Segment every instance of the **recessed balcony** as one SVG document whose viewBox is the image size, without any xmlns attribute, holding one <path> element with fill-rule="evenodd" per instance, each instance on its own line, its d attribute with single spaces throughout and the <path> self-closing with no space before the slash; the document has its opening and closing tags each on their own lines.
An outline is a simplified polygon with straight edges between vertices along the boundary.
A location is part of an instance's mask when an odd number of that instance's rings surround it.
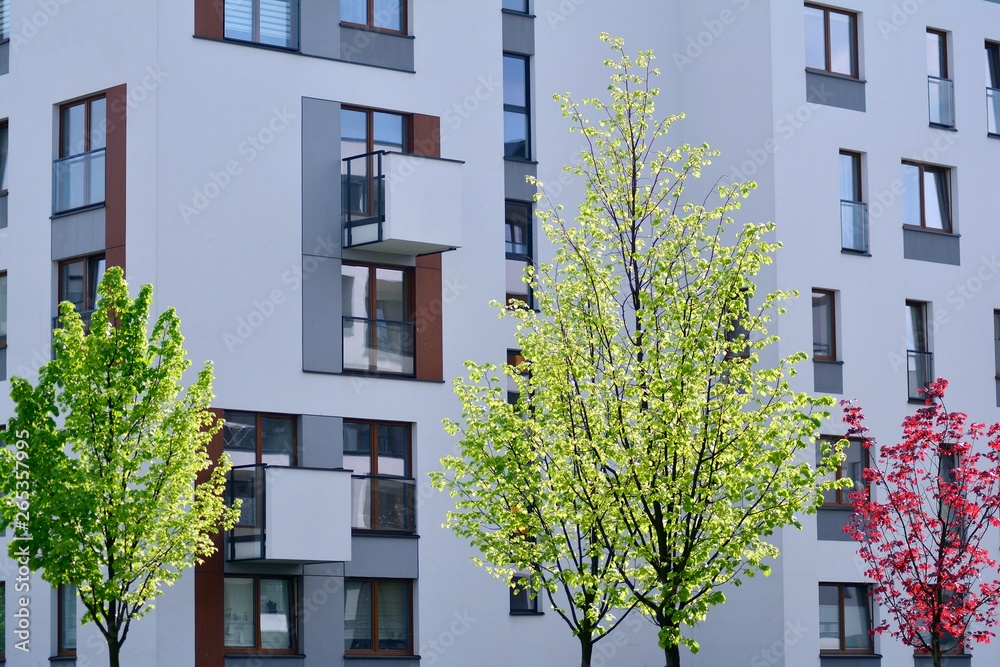
<svg viewBox="0 0 1000 667">
<path fill-rule="evenodd" d="M 386 151 L 377 151 L 343 159 L 342 184 L 343 247 L 414 256 L 459 248 L 462 243 L 462 162 Z"/>
<path fill-rule="evenodd" d="M 928 99 L 930 124 L 947 128 L 955 128 L 954 85 L 951 79 L 933 76 L 928 76 Z"/>
<path fill-rule="evenodd" d="M 351 557 L 351 472 L 346 470 L 306 468 L 258 464 L 234 467 L 228 474 L 226 500 L 230 507 L 237 498 L 242 501 L 238 524 L 226 534 L 226 559 L 232 561 L 263 561 L 309 563 L 350 561 Z"/>
<path fill-rule="evenodd" d="M 864 253 L 869 252 L 868 231 L 868 212 L 866 203 L 846 200 L 841 200 L 842 249 L 853 252 Z"/>
<path fill-rule="evenodd" d="M 53 213 L 60 213 L 105 202 L 105 150 L 104 148 L 56 160 L 53 164 Z"/>
</svg>

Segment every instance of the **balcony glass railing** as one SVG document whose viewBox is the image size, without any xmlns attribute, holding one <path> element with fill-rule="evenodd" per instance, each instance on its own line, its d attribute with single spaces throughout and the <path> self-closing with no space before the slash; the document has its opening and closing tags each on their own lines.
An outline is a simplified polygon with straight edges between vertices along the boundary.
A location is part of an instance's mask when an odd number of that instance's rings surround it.
<svg viewBox="0 0 1000 667">
<path fill-rule="evenodd" d="M 53 165 L 53 212 L 58 213 L 95 204 L 105 202 L 105 148 L 86 153 L 56 160 Z"/>
<path fill-rule="evenodd" d="M 868 226 L 868 212 L 866 203 L 853 201 L 841 200 L 842 249 L 851 251 L 867 253 L 869 249 Z"/>
<path fill-rule="evenodd" d="M 226 491 L 226 505 L 232 507 L 237 499 L 241 501 L 240 516 L 235 527 L 227 532 L 227 559 L 232 560 L 254 560 L 266 558 L 266 550 L 265 514 L 266 487 L 265 465 L 234 466 L 228 473 Z"/>
<path fill-rule="evenodd" d="M 922 392 L 933 380 L 933 353 L 924 351 L 907 350 L 907 368 L 908 398 L 912 400 L 923 400 L 925 397 Z"/>
<path fill-rule="evenodd" d="M 404 532 L 412 533 L 415 529 L 415 480 L 408 478 L 352 475 L 352 529 L 364 530 Z"/>
<path fill-rule="evenodd" d="M 385 220 L 385 179 L 383 169 L 383 161 L 386 151 L 377 151 L 343 159 L 342 176 L 342 211 L 344 226 L 344 247 L 354 247 L 383 240 L 383 224 Z"/>
<path fill-rule="evenodd" d="M 78 311 L 84 328 L 85 332 L 89 332 L 92 316 L 95 310 L 87 310 L 85 311 Z M 54 316 L 52 322 L 52 326 L 53 330 L 61 327 L 59 316 Z"/>
<path fill-rule="evenodd" d="M 955 126 L 954 102 L 954 92 L 952 80 L 928 75 L 928 92 L 929 118 L 931 124 L 952 128 Z"/>
<path fill-rule="evenodd" d="M 410 376 L 414 375 L 415 345 L 415 325 L 411 322 L 343 316 L 343 370 L 405 375 Z"/>
<path fill-rule="evenodd" d="M 1000 135 L 1000 89 L 990 88 L 986 88 L 987 106 L 988 133 L 994 135 Z"/>
</svg>

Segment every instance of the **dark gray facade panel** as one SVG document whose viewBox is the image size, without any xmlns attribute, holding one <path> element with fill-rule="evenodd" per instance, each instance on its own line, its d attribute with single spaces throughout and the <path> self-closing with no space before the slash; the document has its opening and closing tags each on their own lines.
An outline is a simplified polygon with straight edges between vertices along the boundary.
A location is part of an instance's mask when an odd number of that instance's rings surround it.
<svg viewBox="0 0 1000 667">
<path fill-rule="evenodd" d="M 502 12 L 502 37 L 503 51 L 525 55 L 534 55 L 535 50 L 534 39 L 534 17 L 522 15 Z"/>
<path fill-rule="evenodd" d="M 10 41 L 0 44 L 0 75 L 7 74 L 9 71 L 9 53 Z"/>
<path fill-rule="evenodd" d="M 817 538 L 821 540 L 844 541 L 853 541 L 853 538 L 843 530 L 850 520 L 854 510 L 847 508 L 823 508 L 817 511 Z"/>
<path fill-rule="evenodd" d="M 995 381 L 996 385 L 996 398 L 997 406 L 1000 407 L 1000 378 L 999 378 Z"/>
<path fill-rule="evenodd" d="M 839 362 L 814 361 L 813 365 L 814 373 L 814 391 L 824 393 L 843 394 L 843 363 Z"/>
<path fill-rule="evenodd" d="M 972 654 L 966 654 L 964 655 L 946 655 L 942 656 L 942 667 L 971 667 L 972 663 Z M 914 667 L 932 667 L 933 663 L 929 656 L 918 656 L 914 655 Z M 992 0 L 999 2 L 1000 0 Z"/>
<path fill-rule="evenodd" d="M 340 258 L 341 254 L 342 237 L 341 230 L 340 177 L 341 170 L 340 149 L 340 102 L 308 98 L 302 98 L 302 251 L 304 255 Z"/>
<path fill-rule="evenodd" d="M 344 665 L 356 665 L 366 667 L 418 667 L 421 663 L 420 659 L 417 655 L 412 657 L 406 656 L 394 657 L 392 658 L 372 659 L 367 656 L 361 656 L 353 657 L 344 655 Z"/>
<path fill-rule="evenodd" d="M 105 250 L 105 207 L 100 207 L 73 214 L 57 217 L 52 220 L 51 251 L 52 255 L 51 260 L 56 261 L 92 253 L 97 253 Z"/>
<path fill-rule="evenodd" d="M 0 228 L 7 228 L 8 224 L 8 195 L 2 195 L 0 198 Z"/>
<path fill-rule="evenodd" d="M 314 661 L 307 661 L 305 658 L 292 655 L 288 656 L 268 655 L 266 662 L 267 667 L 310 667 L 321 663 Z M 225 660 L 225 667 L 259 667 L 262 663 L 261 659 L 256 656 L 249 655 L 237 657 L 227 656 Z"/>
<path fill-rule="evenodd" d="M 864 112 L 866 108 L 865 85 L 864 81 L 845 78 L 811 71 L 806 71 L 806 80 L 807 102 L 827 105 L 852 110 Z"/>
<path fill-rule="evenodd" d="M 410 72 L 414 71 L 414 40 L 411 36 L 392 34 L 344 26 L 340 26 L 339 32 L 340 40 L 340 59 L 350 62 Z"/>
<path fill-rule="evenodd" d="M 299 47 L 302 54 L 336 59 L 340 59 L 340 4 L 339 0 L 300 0 L 299 9 Z"/>
<path fill-rule="evenodd" d="M 7 349 L 7 347 L 0 348 L 0 380 L 7 380 L 7 364 L 6 355 Z"/>
<path fill-rule="evenodd" d="M 311 415 L 302 415 L 301 420 L 299 439 L 301 446 L 301 452 L 300 465 L 304 467 L 321 468 L 341 468 L 343 463 L 343 418 L 335 417 Z"/>
<path fill-rule="evenodd" d="M 921 230 L 915 228 L 903 227 L 904 258 L 908 259 L 946 264 L 956 266 L 960 265 L 960 235 Z"/>
<path fill-rule="evenodd" d="M 341 373 L 343 369 L 342 347 L 343 341 L 341 273 L 341 260 L 333 258 L 303 255 L 302 272 L 302 337 L 303 370 L 308 372 Z"/>
<path fill-rule="evenodd" d="M 537 190 L 535 186 L 527 184 L 524 178 L 529 175 L 537 177 L 537 167 L 536 163 L 513 160 L 504 160 L 505 198 L 531 202 Z M 498 152 L 503 149 L 498 146 Z"/>
<path fill-rule="evenodd" d="M 306 573 L 302 578 L 302 589 L 301 612 L 299 618 L 301 639 L 298 649 L 308 657 L 301 666 L 305 667 L 326 667 L 339 663 L 338 658 L 344 653 L 344 590 L 343 577 L 328 573 L 322 574 L 314 574 Z"/>
<path fill-rule="evenodd" d="M 882 656 L 878 654 L 860 655 L 842 654 L 836 655 L 820 655 L 820 667 L 878 667 L 881 663 Z"/>
<path fill-rule="evenodd" d="M 355 534 L 352 538 L 352 560 L 345 564 L 346 577 L 369 577 L 411 579 L 418 579 L 418 539 L 410 537 L 390 537 Z"/>
</svg>

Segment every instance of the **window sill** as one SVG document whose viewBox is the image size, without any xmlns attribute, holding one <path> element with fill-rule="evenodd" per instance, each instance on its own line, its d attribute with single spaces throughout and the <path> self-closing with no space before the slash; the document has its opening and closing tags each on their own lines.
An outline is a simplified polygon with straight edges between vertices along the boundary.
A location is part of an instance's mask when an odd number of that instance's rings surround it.
<svg viewBox="0 0 1000 667">
<path fill-rule="evenodd" d="M 988 132 L 987 135 L 988 138 L 999 139 L 1000 139 L 1000 134 L 992 133 Z"/>
<path fill-rule="evenodd" d="M 849 255 L 863 257 L 872 257 L 871 251 L 863 251 L 841 248 L 841 253 L 845 255 Z"/>
<path fill-rule="evenodd" d="M 814 363 L 836 365 L 844 365 L 844 360 L 826 359 L 822 359 L 814 358 L 813 361 Z"/>
<path fill-rule="evenodd" d="M 503 159 L 506 161 L 508 161 L 525 164 L 537 165 L 539 163 L 534 160 L 526 158 L 522 158 L 514 156 L 507 156 L 505 155 Z"/>
<path fill-rule="evenodd" d="M 406 654 L 402 655 L 398 654 L 379 654 L 344 654 L 344 660 L 420 660 L 421 656 L 414 654 Z"/>
<path fill-rule="evenodd" d="M 49 220 L 53 220 L 91 210 L 95 210 L 106 207 L 106 202 L 101 202 L 87 205 L 52 213 Z"/>
<path fill-rule="evenodd" d="M 939 129 L 950 131 L 957 132 L 957 127 L 953 125 L 947 125 L 930 122 L 929 125 L 930 128 Z"/>
<path fill-rule="evenodd" d="M 513 610 L 508 612 L 510 616 L 526 616 L 531 617 L 544 616 L 546 613 L 539 611 L 515 611 Z"/>
<path fill-rule="evenodd" d="M 401 31 L 396 31 L 388 29 L 384 29 L 366 25 L 341 21 L 339 25 L 346 28 L 363 31 L 404 38 L 414 40 L 414 36 L 405 33 Z"/>
<path fill-rule="evenodd" d="M 517 16 L 521 16 L 533 19 L 537 16 L 528 12 L 522 12 L 510 9 L 502 8 L 501 11 L 502 14 L 508 14 Z"/>
<path fill-rule="evenodd" d="M 78 657 L 74 656 L 52 656 L 48 659 L 50 663 L 55 662 L 59 663 L 64 662 L 68 663 L 71 662 L 75 663 Z"/>
<path fill-rule="evenodd" d="M 852 660 L 856 659 L 869 660 L 881 660 L 883 655 L 875 653 L 865 653 L 859 652 L 855 653 L 845 652 L 830 653 L 824 652 L 820 652 L 820 656 L 822 660 L 826 660 L 830 659 L 835 660 Z"/>
<path fill-rule="evenodd" d="M 352 528 L 352 537 L 371 537 L 397 539 L 420 539 L 419 534 L 415 533 L 371 530 Z"/>
<path fill-rule="evenodd" d="M 960 238 L 961 235 L 952 231 L 941 230 L 913 225 L 904 224 L 902 229 L 917 232 L 938 235 L 942 235 L 950 237 Z"/>
<path fill-rule="evenodd" d="M 857 77 L 828 71 L 809 68 L 806 68 L 806 72 L 823 76 L 840 79 L 847 81 L 866 83 L 866 80 Z"/>
<path fill-rule="evenodd" d="M 228 653 L 224 654 L 224 659 L 239 659 L 252 658 L 256 660 L 283 659 L 304 659 L 308 657 L 304 654 L 300 653 L 262 653 L 248 652 L 246 653 Z"/>
</svg>

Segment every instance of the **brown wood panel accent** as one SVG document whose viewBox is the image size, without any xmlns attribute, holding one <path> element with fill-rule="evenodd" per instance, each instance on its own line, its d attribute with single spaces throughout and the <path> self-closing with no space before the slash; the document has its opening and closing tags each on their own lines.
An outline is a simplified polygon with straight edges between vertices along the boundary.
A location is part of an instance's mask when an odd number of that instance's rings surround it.
<svg viewBox="0 0 1000 667">
<path fill-rule="evenodd" d="M 127 122 L 127 86 L 123 84 L 109 89 L 105 92 L 107 100 L 106 165 L 105 240 L 107 266 L 120 266 L 125 270 L 126 224 L 126 148 Z"/>
<path fill-rule="evenodd" d="M 194 34 L 198 36 L 220 40 L 224 38 L 224 0 L 195 0 Z"/>
<path fill-rule="evenodd" d="M 416 365 L 415 374 L 417 379 L 443 381 L 442 318 L 443 303 L 442 290 L 441 252 L 417 257 L 414 282 L 416 345 Z"/>
<path fill-rule="evenodd" d="M 195 620 L 195 667 L 224 667 L 225 663 L 224 630 L 224 562 L 222 532 L 212 537 L 217 551 L 202 563 L 195 566 L 195 588 L 194 592 Z M 211 439 L 208 448 L 208 455 L 213 462 L 218 460 L 222 455 L 224 444 L 223 434 L 221 430 Z M 198 474 L 198 483 L 207 480 L 211 470 L 205 470 Z M 223 411 L 219 409 L 211 409 L 218 419 L 223 418 Z"/>
<path fill-rule="evenodd" d="M 411 141 L 410 152 L 417 155 L 440 158 L 440 117 L 421 114 L 410 114 L 410 133 Z"/>
</svg>

